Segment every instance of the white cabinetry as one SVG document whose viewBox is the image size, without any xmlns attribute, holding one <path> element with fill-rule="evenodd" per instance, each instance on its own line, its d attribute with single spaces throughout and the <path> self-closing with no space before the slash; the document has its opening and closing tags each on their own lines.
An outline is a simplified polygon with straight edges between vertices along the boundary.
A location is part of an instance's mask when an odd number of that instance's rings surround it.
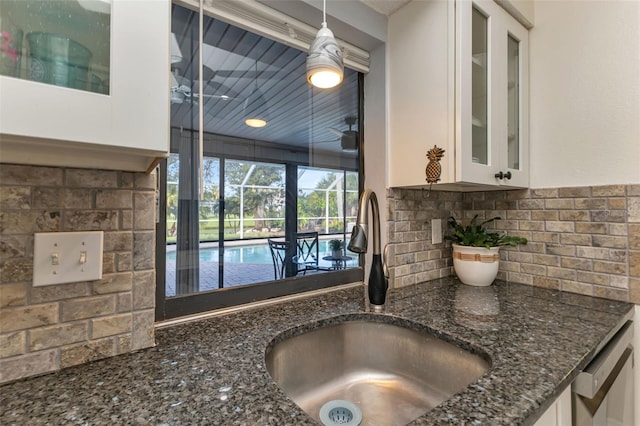
<svg viewBox="0 0 640 426">
<path fill-rule="evenodd" d="M 22 67 L 12 75 L 0 75 L 0 162 L 12 163 L 144 171 L 158 157 L 166 156 L 169 148 L 169 94 L 170 22 L 171 0 L 136 1 L 126 0 L 113 0 L 105 13 L 110 13 L 110 29 L 107 33 L 106 63 L 89 66 L 88 78 L 100 82 L 99 74 L 104 80 L 96 90 L 91 80 L 78 89 L 71 83 L 57 81 L 35 81 L 43 75 L 34 71 L 34 38 L 27 38 L 27 27 L 33 24 L 33 16 L 21 22 L 14 17 L 12 24 L 16 34 L 25 33 L 23 45 L 15 51 L 21 53 Z M 50 38 L 75 38 L 64 34 L 78 29 L 51 21 L 47 14 L 39 28 Z M 47 60 L 64 73 L 74 72 L 71 62 L 61 62 L 59 52 L 57 58 Z M 45 2 L 31 1 L 31 9 L 47 6 Z M 80 2 L 79 4 L 104 6 L 105 2 Z M 12 2 L 19 6 L 28 2 Z M 92 60 L 98 56 L 93 49 Z M 89 47 L 90 41 L 80 40 Z M 2 25 L 9 21 L 3 16 Z M 89 26 L 85 33 L 93 31 Z M 57 3 L 64 6 L 70 3 Z"/>
<path fill-rule="evenodd" d="M 562 393 L 536 422 L 533 426 L 567 426 L 572 425 L 571 389 L 569 385 Z"/>
<path fill-rule="evenodd" d="M 473 190 L 503 187 L 528 187 L 528 31 L 492 0 L 431 1 L 412 1 L 389 18 L 388 51 L 389 147 L 389 187 L 425 187 L 426 152 L 435 145 L 447 150 L 442 162 L 441 181 L 433 188 L 451 190 Z"/>
</svg>

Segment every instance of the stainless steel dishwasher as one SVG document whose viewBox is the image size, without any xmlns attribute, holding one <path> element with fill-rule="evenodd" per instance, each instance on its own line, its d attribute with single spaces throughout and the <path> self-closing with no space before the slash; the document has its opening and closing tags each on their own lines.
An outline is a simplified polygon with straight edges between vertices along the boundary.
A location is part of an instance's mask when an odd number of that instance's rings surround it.
<svg viewBox="0 0 640 426">
<path fill-rule="evenodd" d="M 572 385 L 572 400 L 573 422 L 574 426 L 632 426 L 636 425 L 634 418 L 633 353 L 631 343 L 633 335 L 633 321 L 627 321 L 623 326 L 576 379 Z"/>
</svg>

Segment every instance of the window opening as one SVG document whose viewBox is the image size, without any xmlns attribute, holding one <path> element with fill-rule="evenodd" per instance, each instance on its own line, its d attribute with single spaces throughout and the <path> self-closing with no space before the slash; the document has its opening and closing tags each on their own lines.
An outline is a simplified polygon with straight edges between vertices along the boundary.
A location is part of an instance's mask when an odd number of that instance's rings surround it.
<svg viewBox="0 0 640 426">
<path fill-rule="evenodd" d="M 345 250 L 356 215 L 361 175 L 359 170 L 361 145 L 360 135 L 362 75 L 346 68 L 343 84 L 337 88 L 324 91 L 310 87 L 305 80 L 306 53 L 206 16 L 203 27 L 203 76 L 198 75 L 198 14 L 190 9 L 173 5 L 172 35 L 180 49 L 182 60 L 172 63 L 171 112 L 171 154 L 165 163 L 163 188 L 166 223 L 158 232 L 158 288 L 157 315 L 159 319 L 355 281 L 363 278 L 358 256 Z M 244 105 L 258 86 L 263 102 L 256 106 L 269 114 L 266 127 L 258 129 L 244 125 Z M 289 242 L 283 279 L 276 279 L 269 239 Z M 298 238 L 308 233 L 317 234 L 317 258 L 309 264 L 302 264 L 307 257 L 299 253 Z M 197 145 L 199 103 L 203 106 L 204 149 L 202 166 L 203 196 L 198 199 L 199 153 Z M 329 244 L 332 239 L 344 243 L 338 260 Z M 198 96 L 199 84 L 203 84 L 203 97 Z"/>
</svg>

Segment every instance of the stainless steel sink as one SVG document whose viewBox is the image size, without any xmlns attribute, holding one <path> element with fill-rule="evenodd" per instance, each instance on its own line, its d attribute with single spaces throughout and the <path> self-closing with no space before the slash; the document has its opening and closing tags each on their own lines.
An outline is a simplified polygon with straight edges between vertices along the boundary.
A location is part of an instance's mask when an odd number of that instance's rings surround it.
<svg viewBox="0 0 640 426">
<path fill-rule="evenodd" d="M 475 381 L 490 368 L 488 357 L 469 352 L 432 334 L 384 322 L 384 316 L 372 316 L 367 319 L 346 320 L 306 331 L 309 327 L 291 331 L 275 338 L 266 351 L 266 365 L 270 374 L 282 390 L 309 415 L 322 424 L 319 414 L 322 406 L 333 400 L 346 400 L 356 405 L 362 413 L 362 425 L 404 425 L 415 419 Z"/>
</svg>

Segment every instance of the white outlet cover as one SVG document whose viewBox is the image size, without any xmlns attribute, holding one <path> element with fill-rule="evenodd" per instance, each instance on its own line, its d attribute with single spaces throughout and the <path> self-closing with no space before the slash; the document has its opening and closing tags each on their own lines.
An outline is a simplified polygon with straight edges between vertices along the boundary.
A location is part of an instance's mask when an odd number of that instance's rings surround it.
<svg viewBox="0 0 640 426">
<path fill-rule="evenodd" d="M 103 244 L 103 231 L 85 231 L 81 232 L 68 232 L 34 233 L 34 242 L 33 287 L 97 280 L 102 278 Z"/>
</svg>

